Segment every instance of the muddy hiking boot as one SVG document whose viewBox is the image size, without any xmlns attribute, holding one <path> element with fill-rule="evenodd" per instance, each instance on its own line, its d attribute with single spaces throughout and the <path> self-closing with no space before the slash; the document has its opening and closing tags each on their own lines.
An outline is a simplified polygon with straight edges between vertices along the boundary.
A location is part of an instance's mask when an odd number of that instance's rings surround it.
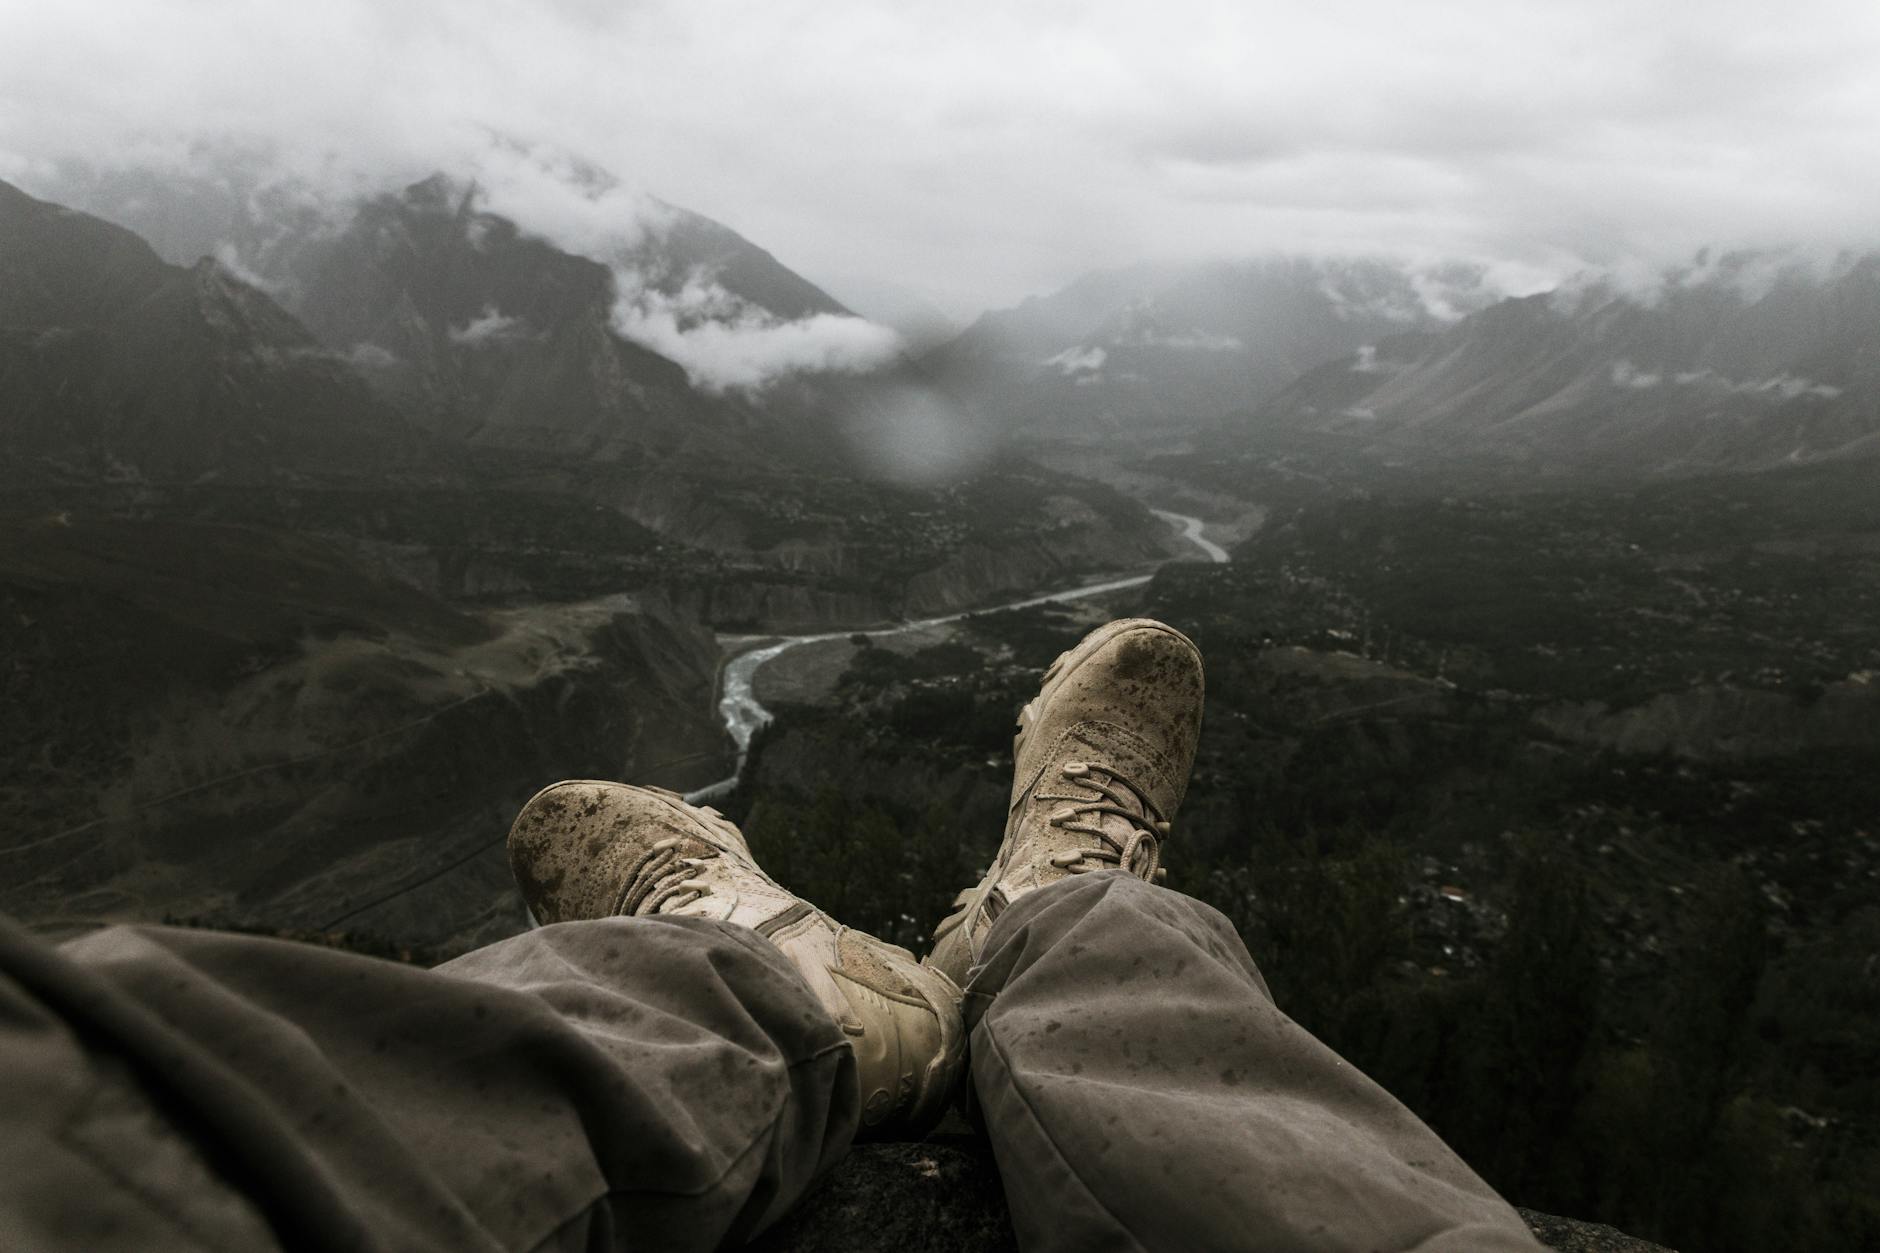
<svg viewBox="0 0 1880 1253">
<path fill-rule="evenodd" d="M 959 988 L 945 975 L 920 965 L 909 952 L 844 926 L 785 890 L 758 867 L 740 831 L 714 809 L 694 807 L 670 791 L 601 781 L 566 781 L 546 788 L 524 806 L 507 839 L 512 872 L 534 918 L 542 924 L 623 915 L 677 914 L 725 920 L 754 928 L 788 957 L 853 1044 L 863 1098 L 863 1134 L 916 1137 L 940 1117 L 964 1062 Z"/>
<path fill-rule="evenodd" d="M 1203 672 L 1199 651 L 1187 637 L 1160 621 L 1127 618 L 1098 628 L 1050 665 L 1038 696 L 1020 712 L 1015 743 L 1015 773 L 1005 837 L 984 879 L 955 898 L 956 909 L 939 926 L 926 964 L 963 986 L 997 917 L 1017 897 L 1067 876 L 1099 869 L 1121 869 L 1148 881 L 1159 878 L 1162 847 L 1185 792 L 1195 752 L 1202 710 Z"/>
</svg>

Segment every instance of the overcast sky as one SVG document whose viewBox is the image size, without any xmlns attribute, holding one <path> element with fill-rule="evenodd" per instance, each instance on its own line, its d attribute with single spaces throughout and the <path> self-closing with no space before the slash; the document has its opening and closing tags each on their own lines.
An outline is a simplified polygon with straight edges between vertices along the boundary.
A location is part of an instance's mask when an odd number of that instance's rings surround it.
<svg viewBox="0 0 1880 1253">
<path fill-rule="evenodd" d="M 1050 289 L 1089 268 L 1141 259 L 1286 251 L 1378 251 L 1493 261 L 1517 284 L 1581 267 L 1669 260 L 1706 242 L 1880 245 L 1880 4 L 1872 0 L 1484 0 L 1290 0 L 1286 3 L 1076 0 L 654 0 L 317 0 L 0 0 L 0 176 L 32 186 L 59 157 L 110 163 L 184 161 L 187 141 L 206 137 L 272 145 L 291 168 L 383 180 L 474 163 L 490 132 L 566 148 L 648 191 L 727 222 L 814 279 L 856 274 L 908 284 L 960 315 Z"/>
</svg>

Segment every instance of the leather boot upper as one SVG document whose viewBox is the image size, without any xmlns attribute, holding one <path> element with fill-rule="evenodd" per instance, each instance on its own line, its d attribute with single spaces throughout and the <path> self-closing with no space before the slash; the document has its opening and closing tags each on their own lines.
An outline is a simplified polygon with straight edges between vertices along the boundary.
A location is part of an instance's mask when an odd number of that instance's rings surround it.
<svg viewBox="0 0 1880 1253">
<path fill-rule="evenodd" d="M 993 865 L 979 884 L 956 898 L 956 911 L 940 924 L 927 964 L 963 984 L 999 914 L 1018 896 L 1071 874 L 1116 867 L 1149 881 L 1159 873 L 1162 847 L 1184 795 L 1198 740 L 1203 694 L 1203 671 L 1198 649 L 1179 631 L 1151 619 L 1126 619 L 1100 627 L 1049 667 L 1040 694 L 1021 711 L 1015 743 L 1015 774 L 1005 836 Z"/>
<path fill-rule="evenodd" d="M 527 804 L 511 829 L 508 845 L 512 871 L 535 920 L 544 924 L 617 915 L 676 914 L 717 919 L 753 928 L 786 955 L 852 1042 L 861 1085 L 864 1133 L 914 1135 L 939 1119 L 964 1060 L 958 988 L 942 974 L 920 965 L 909 952 L 842 925 L 775 883 L 758 867 L 740 831 L 714 809 L 693 807 L 669 791 L 598 781 L 567 781 L 547 788 Z"/>
</svg>

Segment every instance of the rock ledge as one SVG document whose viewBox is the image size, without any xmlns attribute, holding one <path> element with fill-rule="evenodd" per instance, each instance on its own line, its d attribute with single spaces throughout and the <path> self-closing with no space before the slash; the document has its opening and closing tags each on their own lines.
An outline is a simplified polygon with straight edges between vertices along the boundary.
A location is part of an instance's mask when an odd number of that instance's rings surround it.
<svg viewBox="0 0 1880 1253">
<path fill-rule="evenodd" d="M 1017 1253 L 998 1173 L 985 1149 L 971 1138 L 948 1136 L 914 1144 L 895 1143 L 858 1146 L 812 1195 L 780 1224 L 749 1247 L 762 1253 L 977 1253 Z M 1521 1214 L 1545 1246 L 1570 1253 L 1667 1253 L 1659 1246 L 1638 1240 L 1608 1227 L 1522 1210 Z"/>
</svg>

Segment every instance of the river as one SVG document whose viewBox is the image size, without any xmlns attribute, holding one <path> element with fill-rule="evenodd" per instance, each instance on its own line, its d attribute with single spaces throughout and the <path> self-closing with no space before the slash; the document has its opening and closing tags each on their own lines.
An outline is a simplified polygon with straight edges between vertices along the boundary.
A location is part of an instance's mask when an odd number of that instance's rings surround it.
<svg viewBox="0 0 1880 1253">
<path fill-rule="evenodd" d="M 787 637 L 738 653 L 723 666 L 718 709 L 737 748 L 736 768 L 730 776 L 687 794 L 686 799 L 696 803 L 722 796 L 735 787 L 746 764 L 750 743 L 756 731 L 773 717 L 753 695 L 756 672 L 782 654 L 803 644 L 847 638 L 857 632 L 849 630 Z M 1032 607 L 1048 603 L 1072 601 L 1143 585 L 1153 576 L 1151 572 L 1042 594 L 1002 604 L 869 630 L 871 637 L 904 634 L 958 621 L 974 614 Z M 1203 521 L 1196 517 L 1157 509 L 1152 512 L 1178 529 L 1207 561 L 1221 563 L 1229 560 L 1226 549 L 1202 536 Z"/>
</svg>

